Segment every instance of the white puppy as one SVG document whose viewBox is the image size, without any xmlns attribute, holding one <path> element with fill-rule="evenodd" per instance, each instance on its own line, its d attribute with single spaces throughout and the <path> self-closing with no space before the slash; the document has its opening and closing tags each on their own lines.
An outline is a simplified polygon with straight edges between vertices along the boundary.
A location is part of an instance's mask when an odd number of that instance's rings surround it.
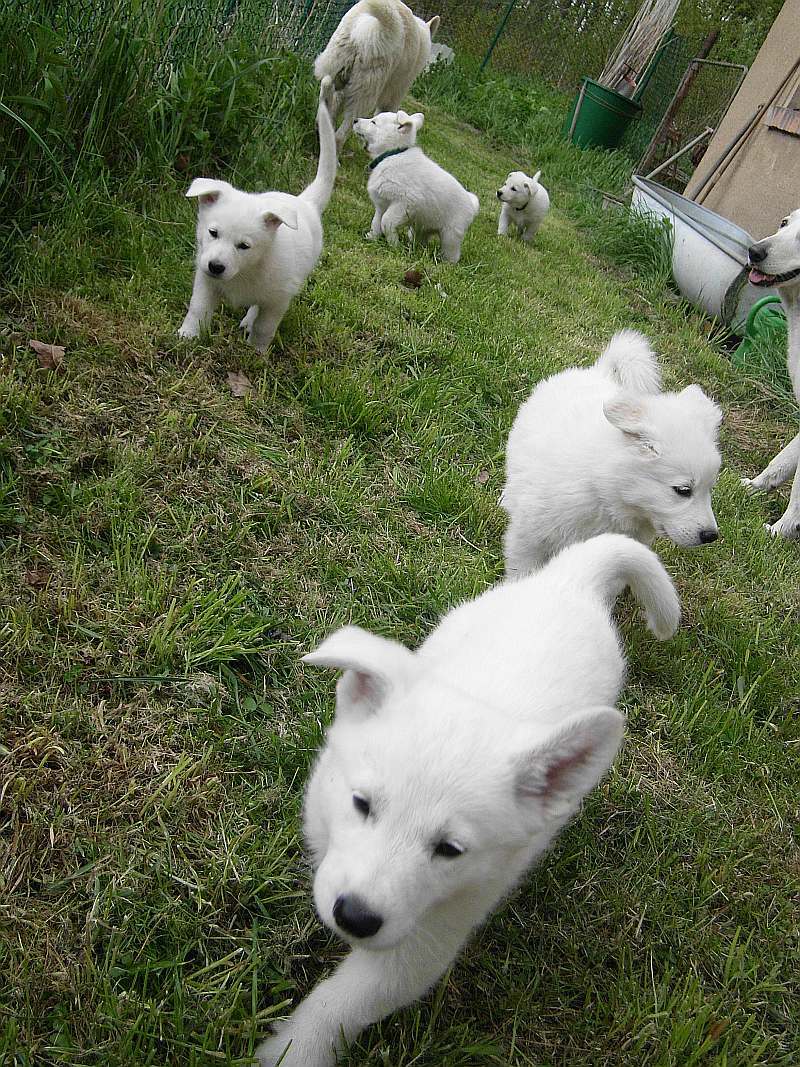
<svg viewBox="0 0 800 1067">
<path fill-rule="evenodd" d="M 378 111 L 396 111 L 415 79 L 428 63 L 431 53 L 431 39 L 440 24 L 437 15 L 425 23 L 399 0 L 361 0 L 346 12 L 323 52 L 316 59 L 314 69 L 317 80 L 329 75 L 333 79 L 336 92 L 332 108 L 334 119 L 342 108 L 342 120 L 336 135 L 340 151 L 351 131 L 353 120 L 360 115 L 370 115 Z"/>
<path fill-rule="evenodd" d="M 439 235 L 443 259 L 454 263 L 459 261 L 464 235 L 479 211 L 479 199 L 463 187 L 456 179 L 427 156 L 416 144 L 416 136 L 424 121 L 422 112 L 411 116 L 399 110 L 356 120 L 354 128 L 372 158 L 367 189 L 375 209 L 369 237 L 376 240 L 382 233 L 390 244 L 398 245 L 397 229 L 402 226 L 411 226 L 424 244 L 433 235 Z"/>
<path fill-rule="evenodd" d="M 508 234 L 509 225 L 513 224 L 524 241 L 531 243 L 550 208 L 549 196 L 546 190 L 539 182 L 541 171 L 537 171 L 532 178 L 519 171 L 509 173 L 503 186 L 497 190 L 497 197 L 502 204 L 497 233 L 502 237 Z"/>
<path fill-rule="evenodd" d="M 678 393 L 660 393 L 660 368 L 645 336 L 630 330 L 617 333 L 596 363 L 589 368 L 571 368 L 539 383 L 517 414 L 507 444 L 507 480 L 500 503 L 510 517 L 505 539 L 506 575 L 521 575 L 536 568 L 564 546 L 606 531 L 627 534 L 646 544 L 659 535 L 685 547 L 714 542 L 719 534 L 710 499 L 721 466 L 716 437 L 722 412 L 695 384 Z"/>
<path fill-rule="evenodd" d="M 800 405 L 800 210 L 796 210 L 783 220 L 778 232 L 750 247 L 750 280 L 753 285 L 777 288 L 787 318 L 788 330 L 787 366 L 796 400 Z M 752 492 L 771 490 L 793 478 L 789 502 L 784 515 L 768 529 L 772 534 L 791 539 L 800 538 L 800 433 L 771 462 L 764 471 L 754 479 L 743 479 L 745 486 Z"/>
<path fill-rule="evenodd" d="M 241 324 L 250 343 L 261 353 L 267 349 L 294 296 L 299 292 L 321 255 L 323 240 L 321 216 L 331 196 L 336 172 L 336 149 L 334 132 L 326 102 L 331 90 L 330 79 L 322 81 L 317 117 L 321 151 L 315 180 L 297 196 L 281 192 L 249 193 L 238 190 L 226 182 L 199 177 L 193 181 L 185 196 L 199 198 L 197 232 L 196 268 L 191 301 L 178 335 L 182 337 L 195 337 L 206 327 L 220 302 L 249 309 Z"/>
<path fill-rule="evenodd" d="M 371 1023 L 421 997 L 446 971 L 470 934 L 517 884 L 609 768 L 622 739 L 624 719 L 614 706 L 624 681 L 625 662 L 610 611 L 616 597 L 627 584 L 643 606 L 650 629 L 662 640 L 674 634 L 680 614 L 676 593 L 660 561 L 650 550 L 626 537 L 607 535 L 567 549 L 536 575 L 498 586 L 449 612 L 417 651 L 349 625 L 331 636 L 305 661 L 345 671 L 337 685 L 336 716 L 307 788 L 304 815 L 305 832 L 315 866 L 314 900 L 322 921 L 353 947 L 333 976 L 321 982 L 256 1054 L 263 1067 L 330 1067 L 337 1049 Z"/>
</svg>

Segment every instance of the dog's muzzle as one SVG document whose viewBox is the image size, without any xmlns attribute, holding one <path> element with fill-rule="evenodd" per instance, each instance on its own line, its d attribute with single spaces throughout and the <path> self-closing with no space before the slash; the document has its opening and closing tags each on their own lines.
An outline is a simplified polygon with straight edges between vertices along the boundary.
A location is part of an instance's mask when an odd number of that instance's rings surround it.
<svg viewBox="0 0 800 1067">
<path fill-rule="evenodd" d="M 224 273 L 226 268 L 224 264 L 217 261 L 210 261 L 207 267 L 209 274 L 215 277 L 219 277 Z"/>
</svg>

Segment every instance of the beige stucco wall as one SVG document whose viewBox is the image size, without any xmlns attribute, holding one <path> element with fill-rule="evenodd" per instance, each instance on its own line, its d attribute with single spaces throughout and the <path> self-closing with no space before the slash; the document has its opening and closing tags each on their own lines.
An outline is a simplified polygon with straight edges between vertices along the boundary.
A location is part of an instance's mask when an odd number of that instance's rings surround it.
<svg viewBox="0 0 800 1067">
<path fill-rule="evenodd" d="M 800 206 L 800 137 L 768 128 L 762 119 L 711 191 L 700 194 L 699 200 L 706 206 L 743 227 L 756 239 L 774 233 L 781 218 L 790 211 Z M 800 0 L 786 0 L 768 36 L 730 108 L 711 141 L 707 151 L 686 189 L 686 195 L 695 200 L 695 192 L 706 175 L 713 170 L 728 144 L 753 117 L 759 106 L 770 99 L 800 55 Z M 773 102 L 784 106 L 800 85 L 800 70 Z"/>
</svg>

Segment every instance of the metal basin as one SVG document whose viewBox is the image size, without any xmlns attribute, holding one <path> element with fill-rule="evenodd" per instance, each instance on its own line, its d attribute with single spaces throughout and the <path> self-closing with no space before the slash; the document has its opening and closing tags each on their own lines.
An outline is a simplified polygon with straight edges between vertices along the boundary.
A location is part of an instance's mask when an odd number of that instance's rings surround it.
<svg viewBox="0 0 800 1067">
<path fill-rule="evenodd" d="M 750 308 L 759 300 L 776 292 L 772 289 L 752 286 L 747 280 L 748 248 L 755 242 L 750 234 L 729 220 L 650 179 L 634 175 L 632 179 L 634 187 L 631 209 L 642 214 L 668 219 L 672 225 L 674 237 L 672 261 L 673 275 L 681 293 L 688 301 L 730 325 L 738 333 L 742 333 Z"/>
</svg>

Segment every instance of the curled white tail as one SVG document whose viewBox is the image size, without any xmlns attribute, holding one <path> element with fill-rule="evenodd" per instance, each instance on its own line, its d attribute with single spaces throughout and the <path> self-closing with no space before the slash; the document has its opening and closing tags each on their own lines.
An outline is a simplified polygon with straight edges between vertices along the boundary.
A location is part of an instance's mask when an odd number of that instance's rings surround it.
<svg viewBox="0 0 800 1067">
<path fill-rule="evenodd" d="M 317 118 L 320 147 L 318 167 L 314 181 L 300 194 L 300 198 L 313 204 L 321 215 L 328 203 L 333 189 L 337 168 L 337 160 L 336 141 L 330 111 L 333 89 L 331 77 L 326 76 L 321 80 Z"/>
<path fill-rule="evenodd" d="M 610 609 L 624 588 L 629 587 L 644 611 L 648 627 L 659 640 L 665 640 L 675 634 L 680 621 L 680 603 L 674 586 L 658 556 L 650 549 L 629 537 L 617 534 L 602 534 L 581 543 L 570 546 L 552 560 L 548 567 L 566 566 L 571 579 L 577 579 L 582 586 L 592 589 Z"/>
<path fill-rule="evenodd" d="M 647 338 L 636 330 L 622 330 L 615 334 L 599 358 L 596 365 L 620 387 L 633 393 L 648 394 L 659 393 L 661 386 L 661 374 L 657 359 Z"/>
</svg>

